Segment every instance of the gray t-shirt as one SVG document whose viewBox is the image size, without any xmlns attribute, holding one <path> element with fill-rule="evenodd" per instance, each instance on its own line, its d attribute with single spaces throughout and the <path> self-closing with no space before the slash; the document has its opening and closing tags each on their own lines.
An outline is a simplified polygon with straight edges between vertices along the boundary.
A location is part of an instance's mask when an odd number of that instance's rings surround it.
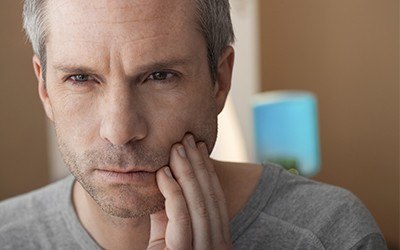
<svg viewBox="0 0 400 250">
<path fill-rule="evenodd" d="M 386 245 L 378 227 L 369 212 L 355 196 L 343 189 L 323 184 L 291 174 L 281 168 L 271 164 L 266 164 L 261 179 L 245 207 L 230 223 L 234 249 L 382 249 L 386 249 Z M 4 201 L 0 203 L 0 249 L 101 249 L 80 223 L 73 206 L 71 199 L 71 194 L 74 178 L 69 177 L 38 190 Z"/>
</svg>

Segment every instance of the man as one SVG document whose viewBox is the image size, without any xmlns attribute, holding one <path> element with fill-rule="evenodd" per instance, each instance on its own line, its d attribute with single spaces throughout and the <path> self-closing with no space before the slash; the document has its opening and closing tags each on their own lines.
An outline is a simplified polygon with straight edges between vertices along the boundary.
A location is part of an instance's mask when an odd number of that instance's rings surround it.
<svg viewBox="0 0 400 250">
<path fill-rule="evenodd" d="M 228 0 L 85 0 L 26 0 L 24 8 L 24 25 L 34 49 L 33 65 L 38 81 L 38 89 L 46 114 L 55 126 L 59 148 L 72 176 L 36 191 L 0 203 L 0 249 L 7 249 L 276 249 L 385 249 L 384 239 L 370 214 L 356 198 L 346 191 L 292 175 L 273 165 L 241 164 L 215 161 L 209 158 L 217 136 L 217 115 L 222 111 L 230 86 L 234 58 L 233 37 Z"/>
</svg>

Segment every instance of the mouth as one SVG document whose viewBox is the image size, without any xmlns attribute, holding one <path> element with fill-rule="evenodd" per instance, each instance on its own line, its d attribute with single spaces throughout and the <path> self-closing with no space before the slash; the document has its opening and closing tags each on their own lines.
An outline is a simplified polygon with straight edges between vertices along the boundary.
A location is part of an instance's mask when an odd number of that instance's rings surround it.
<svg viewBox="0 0 400 250">
<path fill-rule="evenodd" d="M 157 170 L 148 169 L 142 168 L 107 168 L 103 169 L 96 169 L 96 170 L 109 172 L 120 173 L 127 173 L 142 172 L 153 173 L 157 171 Z"/>
<path fill-rule="evenodd" d="M 96 169 L 95 172 L 104 181 L 114 183 L 120 183 L 137 184 L 144 183 L 142 184 L 148 183 L 152 181 L 155 181 L 155 171 L 145 170 L 140 170 L 134 169 L 136 170 L 122 169 Z"/>
</svg>

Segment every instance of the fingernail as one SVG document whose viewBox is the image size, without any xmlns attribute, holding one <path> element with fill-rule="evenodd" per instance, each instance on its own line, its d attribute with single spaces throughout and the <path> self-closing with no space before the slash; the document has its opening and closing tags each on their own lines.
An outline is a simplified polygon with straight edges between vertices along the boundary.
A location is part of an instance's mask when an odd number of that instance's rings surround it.
<svg viewBox="0 0 400 250">
<path fill-rule="evenodd" d="M 206 154 L 208 154 L 208 149 L 205 143 L 203 142 L 202 141 L 199 145 L 200 149 Z"/>
<path fill-rule="evenodd" d="M 183 146 L 181 145 L 177 147 L 178 154 L 183 158 L 187 157 L 186 156 L 185 150 Z"/>
<path fill-rule="evenodd" d="M 195 142 L 193 136 L 191 135 L 187 137 L 187 139 L 189 143 L 189 144 L 192 148 L 196 148 Z"/>
<path fill-rule="evenodd" d="M 165 167 L 164 170 L 164 171 L 167 176 L 172 178 L 172 174 L 169 167 Z"/>
</svg>

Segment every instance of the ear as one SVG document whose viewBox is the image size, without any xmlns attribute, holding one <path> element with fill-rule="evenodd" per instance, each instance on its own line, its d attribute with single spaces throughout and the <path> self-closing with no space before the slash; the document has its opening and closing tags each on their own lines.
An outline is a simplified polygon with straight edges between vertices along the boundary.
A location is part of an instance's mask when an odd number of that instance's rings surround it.
<svg viewBox="0 0 400 250">
<path fill-rule="evenodd" d="M 47 116 L 51 121 L 54 121 L 53 112 L 50 100 L 48 96 L 48 94 L 45 81 L 44 82 L 43 71 L 42 66 L 39 59 L 35 54 L 32 61 L 35 74 L 38 81 L 38 92 L 43 105 Z"/>
<path fill-rule="evenodd" d="M 230 88 L 231 88 L 232 74 L 234 62 L 234 50 L 232 46 L 228 46 L 223 53 L 219 58 L 218 63 L 216 82 L 214 88 L 214 95 L 216 102 L 218 114 L 223 110 Z"/>
</svg>

